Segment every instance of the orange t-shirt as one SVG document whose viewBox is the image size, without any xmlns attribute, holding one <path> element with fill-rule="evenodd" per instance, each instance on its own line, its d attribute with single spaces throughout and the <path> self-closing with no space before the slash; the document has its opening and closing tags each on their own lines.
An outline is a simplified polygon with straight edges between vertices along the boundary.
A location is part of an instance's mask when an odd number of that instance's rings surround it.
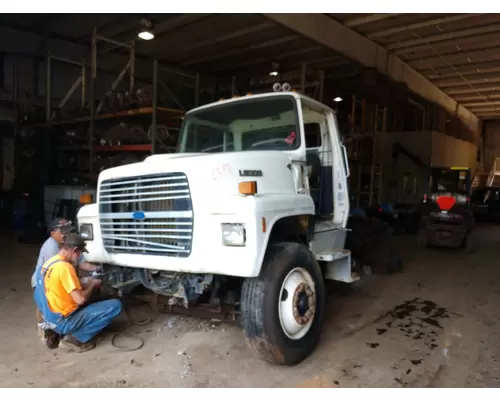
<svg viewBox="0 0 500 400">
<path fill-rule="evenodd" d="M 78 304 L 73 299 L 70 294 L 73 290 L 83 290 L 75 269 L 70 263 L 63 261 L 61 255 L 57 255 L 47 260 L 42 268 L 42 272 L 51 263 L 56 260 L 61 260 L 61 261 L 54 263 L 50 268 L 45 277 L 45 291 L 48 304 L 52 312 L 59 313 L 66 316 L 78 308 Z"/>
</svg>

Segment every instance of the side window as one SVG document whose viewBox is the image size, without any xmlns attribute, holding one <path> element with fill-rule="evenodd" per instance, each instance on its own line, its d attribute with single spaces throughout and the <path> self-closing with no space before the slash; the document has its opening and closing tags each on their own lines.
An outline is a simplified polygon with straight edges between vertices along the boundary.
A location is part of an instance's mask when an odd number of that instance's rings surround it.
<svg viewBox="0 0 500 400">
<path fill-rule="evenodd" d="M 323 116 L 315 110 L 311 108 L 306 104 L 302 103 L 302 111 L 304 126 L 305 140 L 306 148 L 310 149 L 313 148 L 318 148 L 322 146 L 322 138 L 321 123 L 319 122 Z"/>
<path fill-rule="evenodd" d="M 321 135 L 321 127 L 319 123 L 314 122 L 314 123 L 304 123 L 305 136 L 305 140 L 306 148 L 316 148 L 321 147 L 322 140 Z"/>
</svg>

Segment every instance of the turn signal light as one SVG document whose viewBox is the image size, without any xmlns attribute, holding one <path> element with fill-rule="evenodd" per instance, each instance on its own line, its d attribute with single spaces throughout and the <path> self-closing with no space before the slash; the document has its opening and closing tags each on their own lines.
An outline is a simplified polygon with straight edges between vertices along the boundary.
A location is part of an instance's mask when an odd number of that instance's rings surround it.
<svg viewBox="0 0 500 400">
<path fill-rule="evenodd" d="M 239 185 L 239 193 L 245 195 L 255 195 L 257 192 L 257 182 L 255 181 L 247 181 L 245 182 L 240 182 Z"/>
<path fill-rule="evenodd" d="M 92 195 L 90 194 L 82 194 L 79 198 L 79 203 L 82 204 L 91 204 L 92 202 Z"/>
</svg>

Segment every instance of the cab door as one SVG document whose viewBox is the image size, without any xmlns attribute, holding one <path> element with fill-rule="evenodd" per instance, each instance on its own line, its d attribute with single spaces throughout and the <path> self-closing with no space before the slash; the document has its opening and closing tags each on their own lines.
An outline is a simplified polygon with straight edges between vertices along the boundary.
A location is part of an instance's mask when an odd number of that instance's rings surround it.
<svg viewBox="0 0 500 400">
<path fill-rule="evenodd" d="M 321 142 L 319 147 L 315 149 L 307 149 L 311 157 L 314 151 L 320 159 L 322 180 L 321 187 L 320 208 L 330 217 L 334 227 L 341 228 L 346 228 L 349 211 L 349 206 L 347 184 L 348 167 L 345 150 L 342 145 L 340 136 L 337 125 L 336 119 L 332 110 L 318 103 L 301 99 L 301 105 L 304 124 L 304 131 L 307 124 L 314 122 L 320 125 L 322 134 Z"/>
</svg>

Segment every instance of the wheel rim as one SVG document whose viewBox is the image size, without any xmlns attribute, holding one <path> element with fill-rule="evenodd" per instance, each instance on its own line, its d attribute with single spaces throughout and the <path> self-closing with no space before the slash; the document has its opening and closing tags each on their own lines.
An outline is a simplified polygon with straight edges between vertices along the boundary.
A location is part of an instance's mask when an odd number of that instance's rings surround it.
<svg viewBox="0 0 500 400">
<path fill-rule="evenodd" d="M 280 292 L 278 307 L 280 325 L 286 336 L 296 341 L 306 335 L 310 328 L 314 319 L 316 308 L 316 301 L 315 284 L 310 274 L 303 268 L 299 267 L 290 271 L 283 281 Z"/>
</svg>

